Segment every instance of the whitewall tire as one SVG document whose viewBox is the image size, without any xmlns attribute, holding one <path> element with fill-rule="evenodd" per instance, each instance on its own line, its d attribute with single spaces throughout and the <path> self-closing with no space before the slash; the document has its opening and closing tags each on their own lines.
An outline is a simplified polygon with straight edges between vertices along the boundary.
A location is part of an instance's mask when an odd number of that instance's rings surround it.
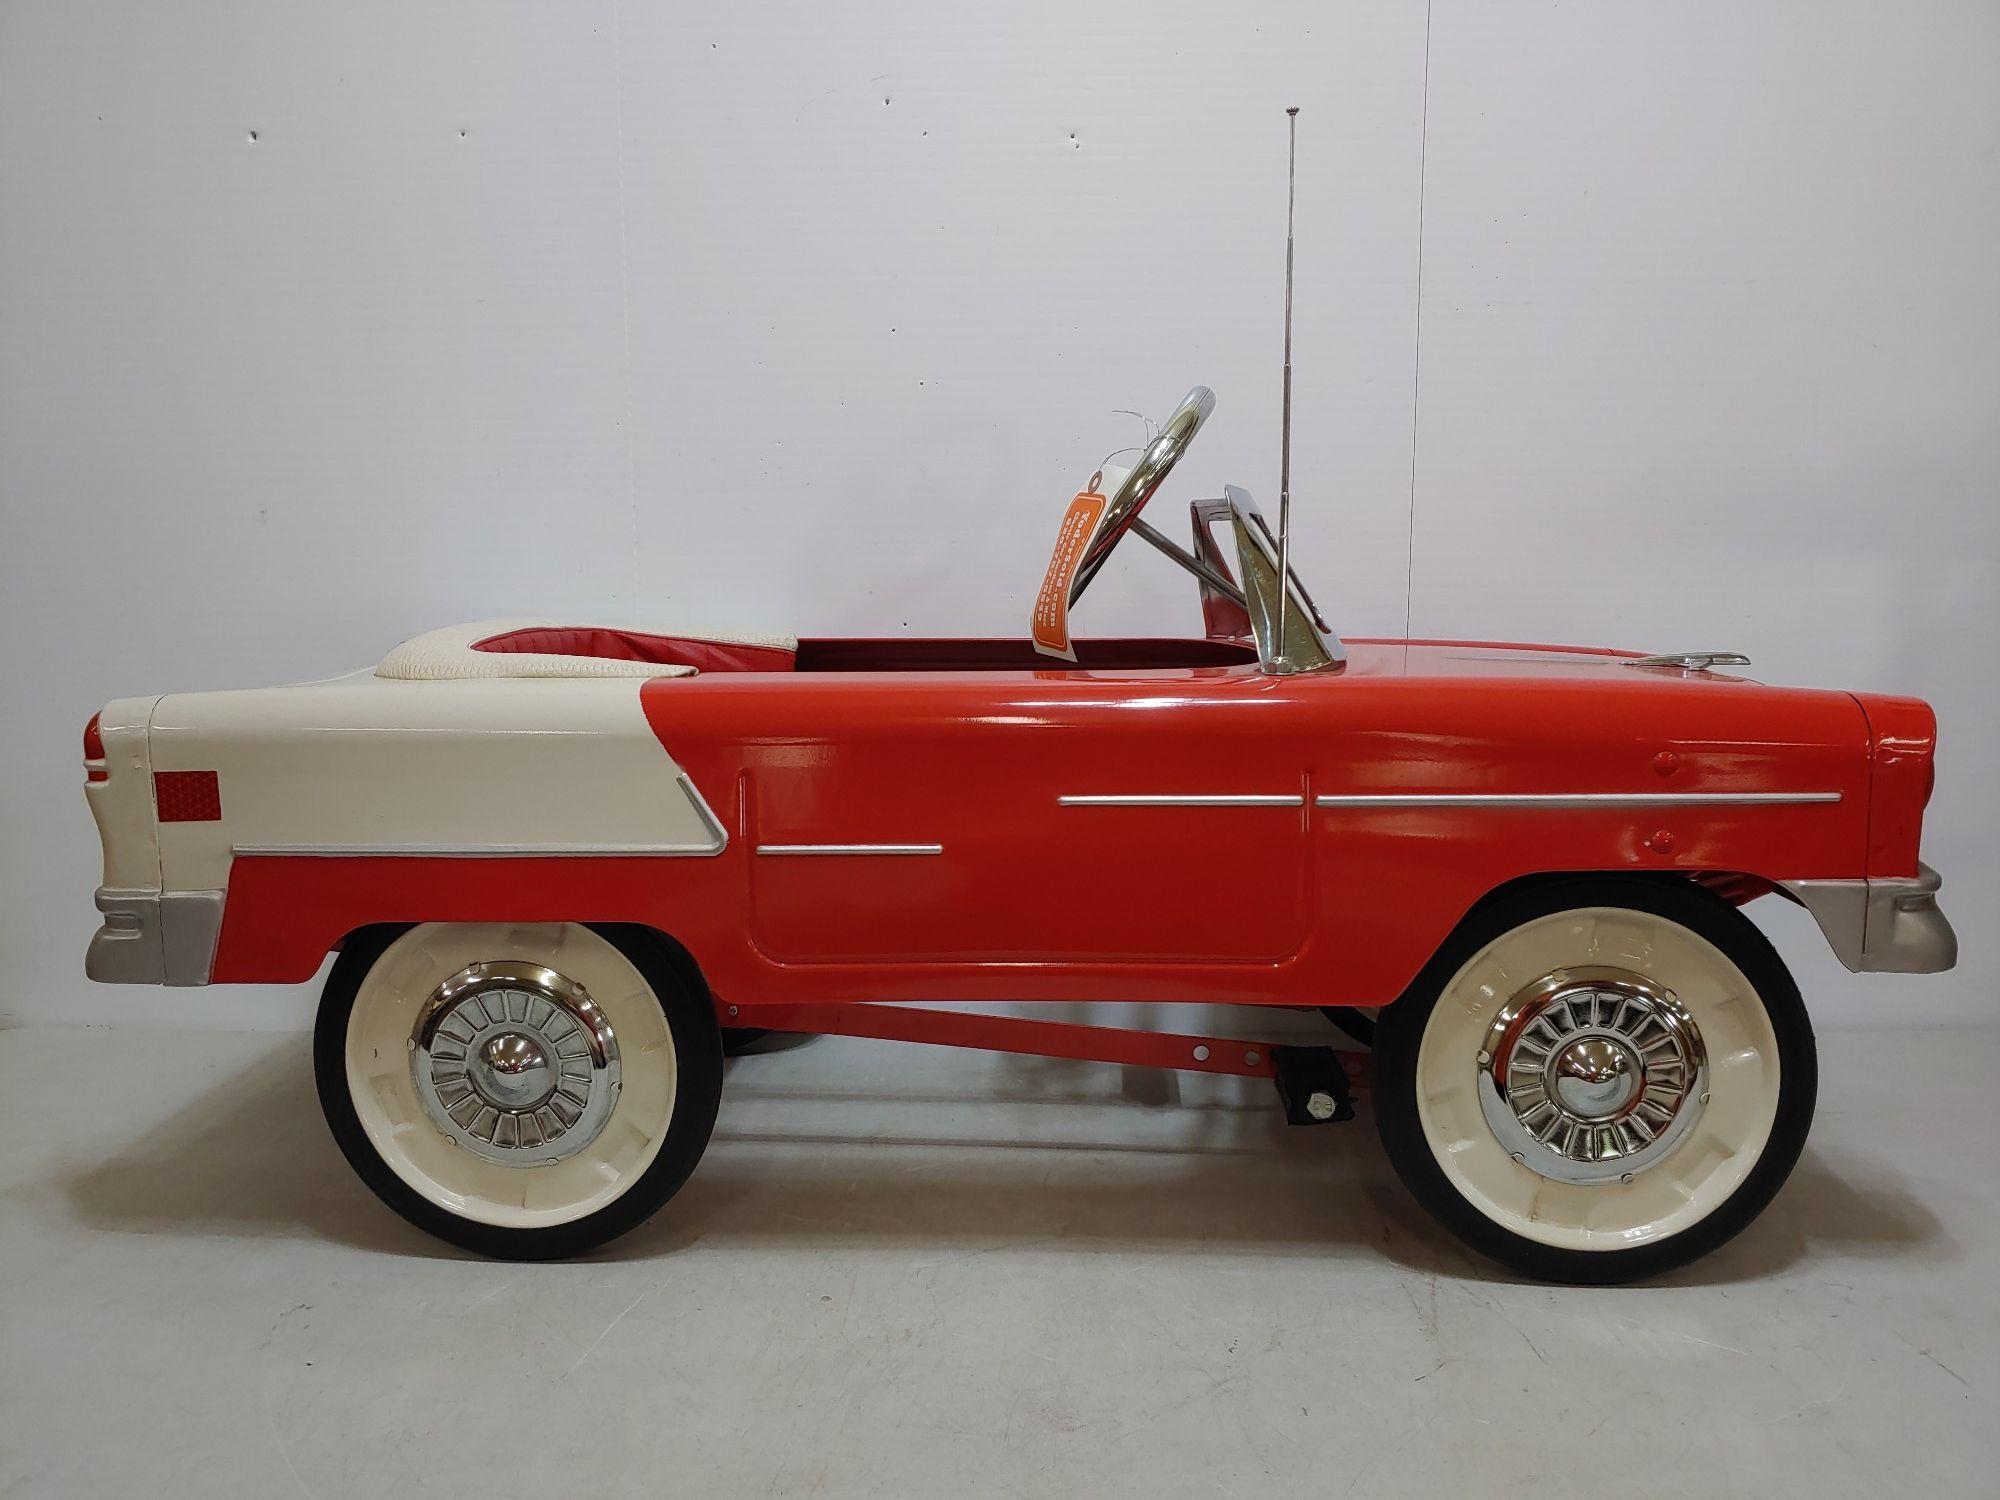
<svg viewBox="0 0 2000 1500">
<path fill-rule="evenodd" d="M 683 956 L 647 929 L 574 924 L 426 924 L 364 931 L 345 945 L 322 995 L 314 1058 L 321 1103 L 336 1140 L 361 1177 L 391 1208 L 434 1235 L 478 1252 L 514 1258 L 552 1258 L 580 1252 L 636 1226 L 674 1194 L 698 1161 L 711 1133 L 720 1091 L 721 1045 L 709 996 Z"/>
<path fill-rule="evenodd" d="M 1609 876 L 1549 882 L 1498 899 L 1474 912 L 1379 1022 L 1374 1057 L 1377 1124 L 1396 1170 L 1428 1209 L 1468 1245 L 1522 1272 L 1559 1281 L 1609 1282 L 1651 1275 L 1713 1250 L 1756 1216 L 1782 1185 L 1803 1146 L 1817 1094 L 1813 1035 L 1796 987 L 1767 941 L 1738 910 L 1691 884 Z"/>
</svg>

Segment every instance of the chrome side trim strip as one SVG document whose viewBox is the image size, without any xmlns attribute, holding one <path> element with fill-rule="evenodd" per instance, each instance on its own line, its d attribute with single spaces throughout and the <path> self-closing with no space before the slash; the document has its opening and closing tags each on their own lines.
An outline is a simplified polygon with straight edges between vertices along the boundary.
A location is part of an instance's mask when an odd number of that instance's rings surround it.
<svg viewBox="0 0 2000 1500">
<path fill-rule="evenodd" d="M 942 844 L 768 844 L 756 846 L 758 856 L 923 856 L 942 855 Z"/>
<path fill-rule="evenodd" d="M 1316 796 L 1315 802 L 1318 807 L 1455 808 L 1520 807 L 1566 809 L 1679 806 L 1786 805 L 1837 803 L 1843 799 L 1839 791 L 1807 792 L 1705 792 L 1599 793 L 1341 794 Z"/>
<path fill-rule="evenodd" d="M 468 858 L 539 857 L 710 857 L 722 851 L 708 845 L 538 844 L 533 843 L 464 845 L 440 844 L 245 844 L 233 846 L 232 854 L 240 856 L 361 857 L 410 858 L 433 857 Z"/>
<path fill-rule="evenodd" d="M 1297 794 L 1109 794 L 1105 795 L 1062 795 L 1057 798 L 1059 806 L 1072 807 L 1303 807 L 1304 796 Z"/>
</svg>

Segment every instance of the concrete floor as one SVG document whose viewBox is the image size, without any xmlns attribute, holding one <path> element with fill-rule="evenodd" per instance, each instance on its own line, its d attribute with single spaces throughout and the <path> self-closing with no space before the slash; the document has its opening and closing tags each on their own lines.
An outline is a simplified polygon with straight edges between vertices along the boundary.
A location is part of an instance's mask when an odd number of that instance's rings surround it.
<svg viewBox="0 0 2000 1500">
<path fill-rule="evenodd" d="M 1366 1115 L 1346 1129 L 1287 1130 L 1263 1090 L 1246 1082 L 826 1039 L 734 1063 L 716 1140 L 690 1187 L 651 1224 L 590 1263 L 522 1267 L 471 1260 L 404 1227 L 354 1181 L 320 1124 L 303 1037 L 31 1028 L 0 1033 L 0 1492 L 7 1495 L 932 1496 L 1870 1495 L 2000 1493 L 2000 1158 L 1989 1095 L 2000 1070 L 2000 1029 L 1838 1035 L 1825 1039 L 1821 1118 L 1799 1172 L 1759 1225 L 1708 1261 L 1652 1287 L 1587 1291 L 1521 1284 L 1462 1254 L 1413 1208 L 1386 1169 Z"/>
</svg>

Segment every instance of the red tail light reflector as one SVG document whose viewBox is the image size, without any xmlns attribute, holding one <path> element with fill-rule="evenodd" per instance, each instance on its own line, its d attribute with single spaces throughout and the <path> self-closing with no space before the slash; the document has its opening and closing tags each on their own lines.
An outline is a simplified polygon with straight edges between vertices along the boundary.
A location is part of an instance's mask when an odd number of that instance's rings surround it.
<svg viewBox="0 0 2000 1500">
<path fill-rule="evenodd" d="M 105 751 L 100 730 L 100 714 L 93 714 L 85 726 L 83 733 L 83 754 L 87 770 L 87 781 L 100 782 L 108 780 L 108 771 L 101 765 L 105 758 Z"/>
<path fill-rule="evenodd" d="M 221 819 L 218 774 L 212 770 L 155 772 L 154 779 L 157 816 L 160 823 L 214 821 Z"/>
</svg>

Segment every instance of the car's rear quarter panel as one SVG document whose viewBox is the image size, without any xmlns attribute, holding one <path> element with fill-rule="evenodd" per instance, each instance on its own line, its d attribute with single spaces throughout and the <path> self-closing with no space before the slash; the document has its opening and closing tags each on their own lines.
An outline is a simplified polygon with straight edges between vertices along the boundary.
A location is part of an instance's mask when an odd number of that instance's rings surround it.
<svg viewBox="0 0 2000 1500">
<path fill-rule="evenodd" d="M 677 768 L 646 726 L 633 680 L 395 682 L 361 676 L 292 688 L 168 696 L 154 709 L 151 739 L 154 774 L 214 772 L 219 790 L 219 817 L 160 824 L 161 862 L 170 887 L 221 887 L 235 850 L 329 852 L 373 848 L 500 851 L 538 846 L 614 850 L 619 846 L 701 844 L 708 837 L 685 798 L 673 794 Z"/>
</svg>

